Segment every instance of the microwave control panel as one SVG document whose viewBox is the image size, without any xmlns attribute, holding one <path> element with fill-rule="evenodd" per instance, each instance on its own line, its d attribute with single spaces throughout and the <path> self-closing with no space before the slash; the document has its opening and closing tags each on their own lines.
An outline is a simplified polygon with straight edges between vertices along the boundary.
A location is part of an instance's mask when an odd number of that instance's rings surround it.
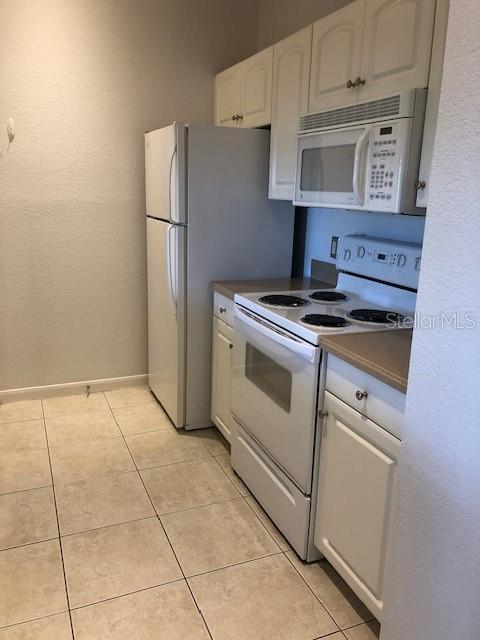
<svg viewBox="0 0 480 640">
<path fill-rule="evenodd" d="M 367 170 L 366 199 L 365 205 L 369 208 L 382 211 L 395 210 L 398 197 L 398 188 L 400 183 L 405 144 L 405 130 L 401 121 L 373 125 L 370 146 L 369 162 Z"/>
</svg>

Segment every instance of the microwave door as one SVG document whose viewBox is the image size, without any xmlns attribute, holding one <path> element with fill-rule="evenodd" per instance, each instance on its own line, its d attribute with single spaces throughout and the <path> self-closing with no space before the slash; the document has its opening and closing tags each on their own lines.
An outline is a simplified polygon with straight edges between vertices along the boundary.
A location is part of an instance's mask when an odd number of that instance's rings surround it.
<svg viewBox="0 0 480 640">
<path fill-rule="evenodd" d="M 365 159 L 369 136 L 369 128 L 362 126 L 329 131 L 299 136 L 295 193 L 295 204 L 302 206 L 319 206 L 337 208 L 362 208 L 364 200 L 361 196 L 365 185 L 360 186 L 361 176 L 365 174 Z"/>
</svg>

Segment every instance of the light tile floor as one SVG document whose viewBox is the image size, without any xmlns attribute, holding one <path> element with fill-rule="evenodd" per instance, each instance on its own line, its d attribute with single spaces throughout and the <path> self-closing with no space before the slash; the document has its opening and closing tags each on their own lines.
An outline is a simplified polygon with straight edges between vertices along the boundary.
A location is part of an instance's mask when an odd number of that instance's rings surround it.
<svg viewBox="0 0 480 640">
<path fill-rule="evenodd" d="M 379 633 L 379 625 L 325 560 L 311 565 L 302 563 L 230 466 L 228 445 L 214 428 L 190 433 L 177 432 L 146 387 L 137 387 L 97 393 L 0 404 L 0 640 L 184 640 L 315 640 L 326 637 L 330 640 L 375 640 Z"/>
</svg>

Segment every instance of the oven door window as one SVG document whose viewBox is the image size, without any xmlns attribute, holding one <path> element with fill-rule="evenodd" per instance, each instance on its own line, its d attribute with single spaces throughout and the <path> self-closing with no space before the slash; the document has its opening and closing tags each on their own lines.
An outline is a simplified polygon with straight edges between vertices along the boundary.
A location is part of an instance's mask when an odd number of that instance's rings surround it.
<svg viewBox="0 0 480 640">
<path fill-rule="evenodd" d="M 251 382 L 286 412 L 290 413 L 291 406 L 292 386 L 292 375 L 290 371 L 266 355 L 251 344 L 246 342 L 245 367 L 245 376 Z"/>
<path fill-rule="evenodd" d="M 302 151 L 301 170 L 301 190 L 309 192 L 332 192 L 341 193 L 352 192 L 352 183 L 354 168 L 355 144 L 344 144 L 333 146 L 322 146 L 307 148 Z"/>
</svg>

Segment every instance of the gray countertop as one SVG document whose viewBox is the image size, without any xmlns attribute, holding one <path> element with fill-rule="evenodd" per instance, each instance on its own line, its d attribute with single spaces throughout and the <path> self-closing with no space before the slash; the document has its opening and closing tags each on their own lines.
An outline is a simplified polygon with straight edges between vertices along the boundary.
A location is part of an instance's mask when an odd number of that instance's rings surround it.
<svg viewBox="0 0 480 640">
<path fill-rule="evenodd" d="M 333 285 L 322 281 L 310 278 L 284 278 L 282 279 L 235 280 L 227 281 L 217 281 L 212 283 L 214 290 L 233 300 L 235 293 L 251 293 L 256 292 L 279 291 L 313 289 L 332 288 Z"/>
<path fill-rule="evenodd" d="M 321 337 L 321 346 L 327 351 L 404 393 L 407 389 L 412 335 L 412 330 L 395 330 L 345 334 L 339 334 Z"/>
</svg>

